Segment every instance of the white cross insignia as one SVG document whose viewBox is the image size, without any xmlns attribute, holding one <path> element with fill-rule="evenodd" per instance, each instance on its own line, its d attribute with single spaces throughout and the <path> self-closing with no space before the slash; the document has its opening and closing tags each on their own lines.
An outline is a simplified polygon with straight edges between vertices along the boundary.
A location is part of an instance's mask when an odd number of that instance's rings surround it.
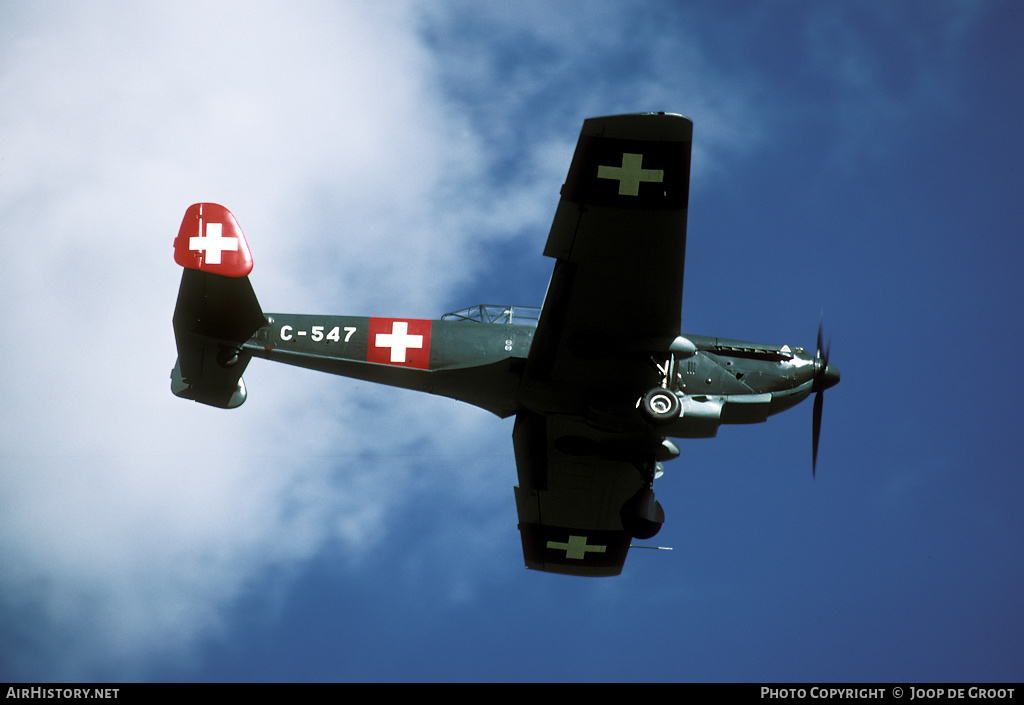
<svg viewBox="0 0 1024 705">
<path fill-rule="evenodd" d="M 196 251 L 205 252 L 205 264 L 221 264 L 221 255 L 223 251 L 237 251 L 239 247 L 239 239 L 232 237 L 222 237 L 223 223 L 205 223 L 205 237 L 189 237 L 189 251 Z"/>
<path fill-rule="evenodd" d="M 664 178 L 664 171 L 659 169 L 642 169 L 643 154 L 623 153 L 622 160 L 622 165 L 618 167 L 599 165 L 597 177 L 603 179 L 610 179 L 619 181 L 618 195 L 638 196 L 640 182 L 661 183 Z"/>
<path fill-rule="evenodd" d="M 376 334 L 375 347 L 390 348 L 390 362 L 406 363 L 406 353 L 408 349 L 419 349 L 423 347 L 423 335 L 409 335 L 408 330 L 408 322 L 394 321 L 391 334 L 381 333 Z"/>
<path fill-rule="evenodd" d="M 566 551 L 566 558 L 572 559 L 583 560 L 587 552 L 603 553 L 607 550 L 605 545 L 588 545 L 586 537 L 570 535 L 566 543 L 551 541 L 547 542 L 546 547 L 550 549 L 561 550 Z"/>
</svg>

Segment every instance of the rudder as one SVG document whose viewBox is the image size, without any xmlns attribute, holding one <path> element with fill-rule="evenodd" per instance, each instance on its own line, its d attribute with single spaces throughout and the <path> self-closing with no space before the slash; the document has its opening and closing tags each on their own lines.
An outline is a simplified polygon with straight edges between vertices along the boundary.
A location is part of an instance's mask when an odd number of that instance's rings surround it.
<svg viewBox="0 0 1024 705">
<path fill-rule="evenodd" d="M 241 347 L 258 329 L 267 323 L 247 276 L 252 267 L 252 260 L 242 232 L 232 214 L 225 208 L 216 204 L 205 203 L 192 205 L 187 211 L 175 243 L 175 261 L 184 267 L 173 319 L 178 358 L 171 375 L 171 391 L 177 396 L 220 408 L 234 408 L 244 403 L 246 392 L 241 376 L 251 357 Z"/>
</svg>

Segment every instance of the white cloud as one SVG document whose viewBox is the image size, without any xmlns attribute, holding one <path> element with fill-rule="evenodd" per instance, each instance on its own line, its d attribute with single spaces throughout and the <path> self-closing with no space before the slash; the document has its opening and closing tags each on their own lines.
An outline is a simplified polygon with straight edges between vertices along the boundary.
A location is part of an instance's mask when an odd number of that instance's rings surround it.
<svg viewBox="0 0 1024 705">
<path fill-rule="evenodd" d="M 171 397 L 168 376 L 175 355 L 170 324 L 178 276 L 170 244 L 188 203 L 218 199 L 234 210 L 249 234 L 258 266 L 253 280 L 266 308 L 361 313 L 371 306 L 393 311 L 414 302 L 426 315 L 460 278 L 467 263 L 450 264 L 470 234 L 439 202 L 439 194 L 473 178 L 477 152 L 435 94 L 431 62 L 418 42 L 407 6 L 304 4 L 300 9 L 249 3 L 105 4 L 36 6 L 7 27 L 0 80 L 0 228 L 9 247 L 0 265 L 0 286 L 6 310 L 0 383 L 4 389 L 0 494 L 0 584 L 11 627 L 0 646 L 8 662 L 32 679 L 141 678 L 150 660 L 184 652 L 223 627 L 220 616 L 248 585 L 278 565 L 288 572 L 323 549 L 354 562 L 387 531 L 387 512 L 405 499 L 411 469 L 403 458 L 381 473 L 380 450 L 396 436 L 429 452 L 438 445 L 429 435 L 437 423 L 461 428 L 477 448 L 507 431 L 485 413 L 438 399 L 390 410 L 385 423 L 358 412 L 380 394 L 373 387 L 252 362 L 249 373 L 251 401 L 235 412 L 221 412 Z M 328 230 L 326 215 L 343 213 L 338 231 Z M 331 194 L 319 204 L 309 193 Z"/>
<path fill-rule="evenodd" d="M 436 317 L 440 303 L 473 275 L 483 243 L 529 230 L 538 257 L 582 116 L 655 107 L 689 111 L 680 90 L 710 95 L 700 109 L 707 150 L 741 147 L 750 139 L 712 126 L 742 123 L 749 107 L 731 84 L 688 53 L 689 67 L 664 84 L 651 74 L 609 92 L 580 90 L 573 75 L 621 41 L 613 18 L 594 24 L 585 47 L 573 45 L 571 13 L 553 13 L 559 21 L 536 21 L 545 5 L 534 5 L 504 37 L 525 37 L 555 54 L 543 73 L 515 72 L 479 45 L 426 46 L 416 4 L 202 3 L 31 4 L 5 26 L 0 65 L 0 230 L 9 247 L 0 267 L 6 334 L 0 342 L 3 422 L 0 426 L 0 608 L 9 624 L 0 652 L 27 679 L 137 678 L 158 658 L 188 653 L 198 642 L 227 630 L 223 616 L 249 585 L 300 570 L 304 561 L 330 552 L 351 566 L 385 537 L 394 514 L 415 493 L 439 487 L 472 509 L 473 535 L 460 515 L 442 518 L 430 545 L 478 552 L 481 565 L 494 565 L 489 536 L 511 515 L 514 473 L 508 423 L 455 403 L 253 361 L 246 375 L 251 401 L 228 413 L 175 399 L 168 390 L 174 347 L 170 323 L 179 272 L 172 262 L 171 243 L 187 204 L 202 200 L 222 201 L 239 217 L 257 261 L 252 280 L 266 310 Z M 483 107 L 445 98 L 444 81 L 467 81 Z M 457 599 L 473 595 L 473 579 L 453 569 Z M 448 22 L 440 30 L 445 41 L 468 37 Z M 668 64 L 680 59 L 668 42 L 655 52 Z M 433 465 L 429 479 L 416 474 L 424 464 Z"/>
</svg>

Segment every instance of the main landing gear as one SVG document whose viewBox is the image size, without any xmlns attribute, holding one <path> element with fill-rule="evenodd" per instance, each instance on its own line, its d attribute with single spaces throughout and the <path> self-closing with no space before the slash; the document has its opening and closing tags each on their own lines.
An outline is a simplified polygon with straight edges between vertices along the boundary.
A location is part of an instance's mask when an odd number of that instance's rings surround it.
<svg viewBox="0 0 1024 705">
<path fill-rule="evenodd" d="M 680 415 L 681 403 L 675 393 L 668 389 L 659 387 L 652 389 L 645 394 L 640 401 L 640 408 L 647 421 L 654 426 L 664 426 L 677 419 Z"/>
<path fill-rule="evenodd" d="M 660 375 L 660 386 L 651 389 L 638 401 L 637 406 L 646 420 L 654 427 L 667 425 L 679 418 L 682 410 L 681 402 L 673 390 L 673 384 L 676 380 L 676 343 L 673 343 L 673 348 L 669 351 L 667 359 L 662 363 L 652 356 L 652 362 Z M 691 347 L 693 344 L 686 341 Z"/>
</svg>

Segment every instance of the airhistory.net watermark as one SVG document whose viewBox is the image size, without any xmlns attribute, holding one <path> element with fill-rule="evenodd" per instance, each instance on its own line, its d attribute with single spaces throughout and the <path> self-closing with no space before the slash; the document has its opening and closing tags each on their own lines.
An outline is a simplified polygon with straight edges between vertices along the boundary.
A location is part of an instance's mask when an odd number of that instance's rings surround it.
<svg viewBox="0 0 1024 705">
<path fill-rule="evenodd" d="M 32 699 L 117 699 L 119 688 L 64 688 L 42 687 L 35 686 L 31 687 L 12 687 L 6 689 L 5 698 Z"/>
</svg>

